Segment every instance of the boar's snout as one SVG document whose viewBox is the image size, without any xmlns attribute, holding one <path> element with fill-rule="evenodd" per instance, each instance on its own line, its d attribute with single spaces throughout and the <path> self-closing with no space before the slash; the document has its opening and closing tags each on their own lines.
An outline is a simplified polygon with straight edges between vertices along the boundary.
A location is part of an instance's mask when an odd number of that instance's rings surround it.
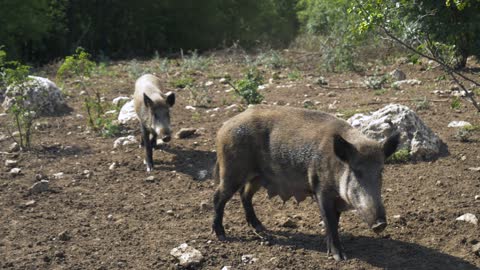
<svg viewBox="0 0 480 270">
<path fill-rule="evenodd" d="M 387 224 L 386 220 L 383 218 L 379 218 L 381 219 L 377 219 L 377 220 L 371 227 L 371 228 L 376 234 L 380 233 L 386 228 Z"/>
<path fill-rule="evenodd" d="M 171 136 L 170 135 L 166 135 L 162 137 L 162 141 L 165 142 L 169 142 L 171 140 Z"/>
</svg>

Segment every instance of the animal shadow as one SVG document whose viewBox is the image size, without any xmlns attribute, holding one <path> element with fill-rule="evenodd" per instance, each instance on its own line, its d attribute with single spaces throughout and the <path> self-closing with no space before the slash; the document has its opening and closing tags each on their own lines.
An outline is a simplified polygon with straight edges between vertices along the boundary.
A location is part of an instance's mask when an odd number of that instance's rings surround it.
<svg viewBox="0 0 480 270">
<path fill-rule="evenodd" d="M 167 146 L 162 146 L 161 150 L 172 154 L 176 156 L 173 162 L 169 163 L 155 162 L 155 170 L 175 170 L 182 173 L 190 175 L 193 179 L 198 180 L 205 180 L 211 178 L 212 169 L 215 163 L 216 155 L 214 152 L 181 147 L 177 145 Z M 208 173 L 202 176 L 200 171 L 205 171 Z"/>
<path fill-rule="evenodd" d="M 452 269 L 478 270 L 478 267 L 460 258 L 443 253 L 437 250 L 416 244 L 392 239 L 362 236 L 355 236 L 348 234 L 342 234 L 341 240 L 346 250 L 347 258 L 356 258 L 377 267 L 384 269 L 423 269 L 421 270 Z M 306 234 L 297 232 L 279 231 L 269 231 L 272 245 L 293 246 L 300 248 L 322 252 L 326 252 L 326 247 L 323 235 Z"/>
</svg>

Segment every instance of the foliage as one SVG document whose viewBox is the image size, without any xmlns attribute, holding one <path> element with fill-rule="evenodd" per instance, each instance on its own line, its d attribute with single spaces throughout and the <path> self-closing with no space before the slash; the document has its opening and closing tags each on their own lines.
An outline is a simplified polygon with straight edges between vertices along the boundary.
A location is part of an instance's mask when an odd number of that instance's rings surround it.
<svg viewBox="0 0 480 270">
<path fill-rule="evenodd" d="M 96 63 L 91 60 L 91 55 L 82 48 L 78 47 L 76 50 L 75 54 L 66 57 L 62 64 L 57 72 L 57 79 L 63 82 L 70 79 L 77 79 L 81 89 L 84 91 L 85 95 L 83 102 L 84 107 L 88 116 L 88 125 L 94 130 L 105 136 L 115 136 L 118 132 L 118 125 L 115 124 L 104 114 L 108 106 L 102 99 L 100 91 L 89 84 L 89 79 L 94 71 L 98 70 Z"/>
<path fill-rule="evenodd" d="M 400 149 L 389 157 L 386 161 L 386 163 L 403 163 L 408 162 L 411 158 L 409 151 L 406 149 Z"/>
<path fill-rule="evenodd" d="M 194 51 L 193 51 L 189 57 L 183 57 L 182 62 L 182 68 L 187 71 L 198 70 L 203 70 L 207 68 L 210 64 L 211 63 L 211 59 L 207 57 L 201 56 L 200 56 L 196 50 Z"/>
<path fill-rule="evenodd" d="M 263 77 L 258 69 L 254 68 L 250 68 L 245 75 L 244 78 L 236 81 L 234 86 L 233 85 L 236 94 L 243 98 L 244 101 L 248 104 L 258 104 L 262 102 L 264 98 L 262 94 L 258 92 L 258 87 L 263 84 Z"/>
<path fill-rule="evenodd" d="M 80 1 L 68 0 L 2 0 L 0 12 L 0 39 L 14 58 L 45 62 L 55 58 L 70 54 L 79 46 L 84 47 L 96 57 L 103 55 L 114 58 L 138 56 L 152 56 L 156 51 L 164 53 L 177 52 L 181 49 L 188 50 L 204 50 L 237 44 L 246 47 L 252 47 L 261 44 L 267 44 L 275 47 L 286 45 L 292 40 L 296 32 L 295 0 L 266 0 L 262 1 L 252 0 L 207 0 L 203 1 L 193 0 L 165 0 L 161 1 L 139 0 L 117 0 L 113 6 L 112 1 L 84 0 Z"/>
<path fill-rule="evenodd" d="M 186 88 L 188 91 L 189 95 L 189 99 L 192 105 L 194 106 L 203 107 L 207 106 L 212 102 L 212 98 L 208 91 L 208 87 L 202 86 L 196 87 L 192 86 Z"/>
<path fill-rule="evenodd" d="M 453 99 L 450 104 L 450 107 L 453 109 L 460 109 L 461 105 L 461 102 L 459 98 L 457 97 L 453 98 Z"/>
<path fill-rule="evenodd" d="M 468 126 L 466 126 L 459 128 L 454 136 L 457 139 L 463 142 L 469 142 L 474 132 L 480 130 L 480 126 L 466 125 Z"/>
<path fill-rule="evenodd" d="M 24 94 L 24 88 L 28 86 L 28 76 L 30 67 L 19 62 L 15 61 L 6 61 L 7 55 L 5 51 L 0 46 L 0 89 L 15 89 L 15 91 L 7 92 L 12 100 L 11 105 L 7 111 L 8 115 L 11 117 L 11 121 L 19 135 L 19 142 L 21 149 L 28 149 L 31 145 L 32 127 L 36 118 L 37 118 L 39 108 L 32 107 L 32 105 L 27 102 Z M 16 140 L 14 136 L 12 134 L 12 139 Z"/>
<path fill-rule="evenodd" d="M 191 86 L 193 86 L 194 82 L 194 78 L 185 76 L 183 76 L 181 77 L 170 81 L 171 86 L 182 89 Z"/>
<path fill-rule="evenodd" d="M 382 88 L 384 84 L 387 80 L 387 76 L 385 75 L 379 75 L 378 72 L 379 72 L 378 68 L 375 68 L 375 70 L 373 76 L 372 76 L 365 78 L 364 83 L 367 88 L 377 90 L 382 89 Z"/>
<path fill-rule="evenodd" d="M 427 51 L 434 56 L 455 67 L 464 67 L 466 63 L 466 58 L 470 55 L 480 56 L 480 12 L 480 1 L 476 0 L 464 1 L 460 0 L 456 1 L 445 0 L 447 1 L 430 0 L 412 1 L 358 0 L 353 2 L 352 6 L 349 10 L 350 14 L 355 14 L 358 23 L 356 29 L 359 33 L 364 33 L 379 27 L 396 35 L 403 41 L 421 50 Z"/>
<path fill-rule="evenodd" d="M 430 109 L 431 105 L 429 100 L 428 100 L 426 96 L 422 99 L 416 100 L 415 102 L 415 106 L 417 111 L 423 110 L 427 110 Z"/>
</svg>

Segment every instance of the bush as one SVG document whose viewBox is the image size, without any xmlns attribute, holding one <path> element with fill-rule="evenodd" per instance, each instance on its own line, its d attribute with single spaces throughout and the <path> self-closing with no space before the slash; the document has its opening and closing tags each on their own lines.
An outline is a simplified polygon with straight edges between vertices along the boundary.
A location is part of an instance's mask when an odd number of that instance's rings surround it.
<svg viewBox="0 0 480 270">
<path fill-rule="evenodd" d="M 22 149 L 26 149 L 30 148 L 31 144 L 32 126 L 37 118 L 39 109 L 34 107 L 25 100 L 25 96 L 21 94 L 14 94 L 13 96 L 9 96 L 13 101 L 7 112 L 10 117 L 11 127 L 12 125 L 19 135 L 19 140 L 18 142 L 11 132 L 12 138 L 18 143 Z M 14 92 L 21 93 L 25 93 L 21 88 L 28 87 L 27 83 L 30 67 L 19 62 L 15 61 L 6 61 L 7 53 L 0 48 L 0 89 L 17 88 L 20 90 Z"/>
<path fill-rule="evenodd" d="M 263 77 L 258 69 L 254 68 L 250 68 L 245 75 L 244 78 L 239 80 L 235 82 L 234 89 L 236 94 L 243 98 L 244 101 L 248 104 L 258 104 L 262 102 L 264 98 L 262 94 L 258 92 L 258 87 L 263 84 Z"/>
<path fill-rule="evenodd" d="M 411 158 L 409 151 L 406 149 L 403 149 L 399 150 L 390 156 L 386 161 L 388 163 L 404 163 L 408 162 Z"/>
</svg>

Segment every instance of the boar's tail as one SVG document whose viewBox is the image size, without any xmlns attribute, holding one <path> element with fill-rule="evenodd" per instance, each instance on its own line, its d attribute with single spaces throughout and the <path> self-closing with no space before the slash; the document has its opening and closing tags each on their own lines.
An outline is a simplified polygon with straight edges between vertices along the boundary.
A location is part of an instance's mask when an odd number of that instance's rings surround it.
<svg viewBox="0 0 480 270">
<path fill-rule="evenodd" d="M 219 165 L 218 160 L 216 160 L 213 170 L 212 174 L 214 181 L 215 185 L 218 185 L 219 183 Z"/>
</svg>

